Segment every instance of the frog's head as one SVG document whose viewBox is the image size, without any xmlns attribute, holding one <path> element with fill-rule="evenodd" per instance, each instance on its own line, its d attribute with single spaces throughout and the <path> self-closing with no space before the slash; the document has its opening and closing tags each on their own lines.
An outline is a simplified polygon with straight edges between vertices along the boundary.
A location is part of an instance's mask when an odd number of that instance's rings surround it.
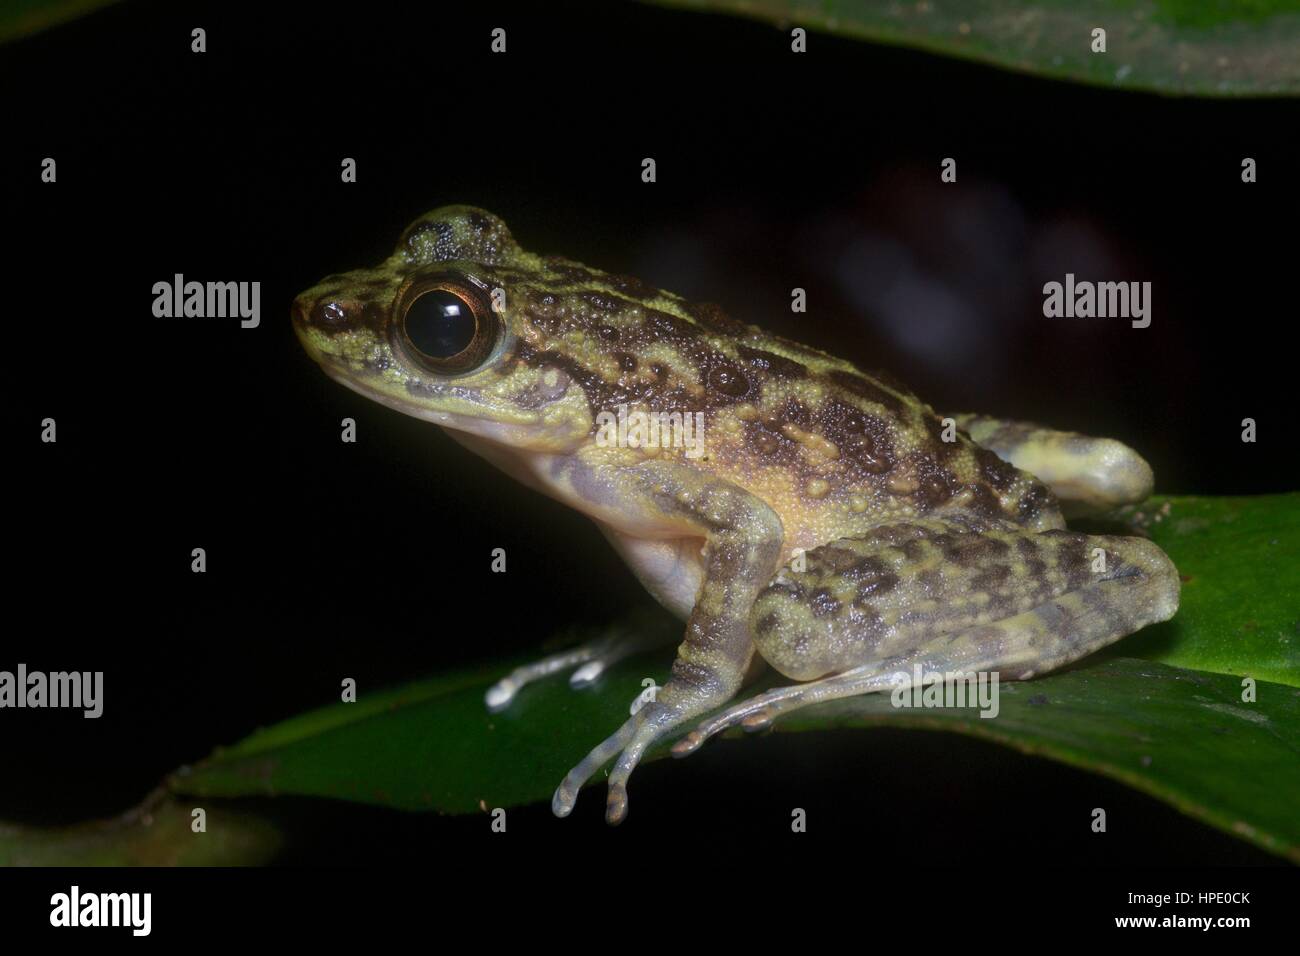
<svg viewBox="0 0 1300 956">
<path fill-rule="evenodd" d="M 378 267 L 328 277 L 296 298 L 292 310 L 294 329 L 308 353 L 336 380 L 369 398 L 410 415 L 514 447 L 562 452 L 579 444 L 593 424 L 586 394 L 556 362 L 537 361 L 536 335 L 525 305 L 547 286 L 549 262 L 521 250 L 502 221 L 488 212 L 465 206 L 447 206 L 420 217 L 404 231 L 393 254 Z"/>
</svg>

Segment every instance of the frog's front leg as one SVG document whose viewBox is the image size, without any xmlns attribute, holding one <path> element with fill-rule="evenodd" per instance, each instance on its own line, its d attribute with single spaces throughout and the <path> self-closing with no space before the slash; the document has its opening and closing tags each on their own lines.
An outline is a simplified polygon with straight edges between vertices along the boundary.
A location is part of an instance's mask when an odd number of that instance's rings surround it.
<svg viewBox="0 0 1300 956">
<path fill-rule="evenodd" d="M 558 817 L 571 813 L 581 786 L 612 757 L 619 756 L 608 778 L 606 820 L 618 824 L 627 812 L 626 782 L 647 748 L 681 724 L 728 701 L 740 687 L 755 651 L 749 628 L 749 612 L 754 599 L 775 572 L 782 548 L 783 533 L 780 519 L 766 503 L 738 487 L 679 464 L 655 461 L 627 468 L 611 469 L 601 477 L 599 493 L 637 512 L 648 525 L 672 528 L 704 538 L 703 580 L 668 682 L 659 690 L 655 701 L 647 704 L 568 773 L 555 792 L 551 808 Z"/>
<path fill-rule="evenodd" d="M 755 730 L 784 713 L 818 702 L 894 688 L 914 682 L 914 673 L 997 672 L 1003 679 L 1020 680 L 1059 668 L 1151 623 L 1169 619 L 1177 610 L 1180 585 L 1176 568 L 1155 544 L 1140 538 L 1088 535 L 1057 530 L 1035 533 L 1002 523 L 957 519 L 921 519 L 877 528 L 863 536 L 838 540 L 806 553 L 804 572 L 783 568 L 754 603 L 753 627 L 757 649 L 780 672 L 809 683 L 771 690 L 709 719 L 673 747 L 677 757 L 692 752 L 707 738 L 733 725 Z"/>
<path fill-rule="evenodd" d="M 520 690 L 527 685 L 564 671 L 572 671 L 569 677 L 570 686 L 577 689 L 589 686 L 614 664 L 637 654 L 669 643 L 677 634 L 676 630 L 664 627 L 661 620 L 645 615 L 635 615 L 631 620 L 614 625 L 610 633 L 516 668 L 488 688 L 485 697 L 486 706 L 493 713 L 501 711 L 510 705 Z"/>
</svg>

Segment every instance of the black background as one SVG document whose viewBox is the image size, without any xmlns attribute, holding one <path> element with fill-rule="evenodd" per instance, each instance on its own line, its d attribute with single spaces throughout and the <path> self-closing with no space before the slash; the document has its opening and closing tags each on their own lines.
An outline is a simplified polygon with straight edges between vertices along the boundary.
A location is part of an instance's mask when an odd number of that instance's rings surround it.
<svg viewBox="0 0 1300 956">
<path fill-rule="evenodd" d="M 517 655 L 571 623 L 597 627 L 647 599 L 585 518 L 524 491 L 430 426 L 375 406 L 327 380 L 298 347 L 287 320 L 290 299 L 324 275 L 378 262 L 415 215 L 450 201 L 481 205 L 503 216 L 525 247 L 632 274 L 901 378 L 938 409 L 988 411 L 1127 440 L 1154 464 L 1159 492 L 1241 494 L 1293 489 L 1289 396 L 1293 370 L 1296 107 L 1281 101 L 1183 101 L 1070 86 L 813 34 L 807 56 L 790 55 L 788 34 L 755 23 L 614 4 L 480 5 L 474 13 L 374 2 L 331 14 L 319 6 L 140 3 L 109 10 L 8 48 L 0 65 L 5 124 L 6 277 L 9 609 L 0 668 L 105 670 L 106 716 L 94 722 L 66 712 L 7 712 L 0 731 L 6 761 L 0 819 L 57 823 L 116 813 L 136 803 L 165 773 L 261 726 L 335 699 L 343 674 L 372 689 L 459 664 Z M 691 829 L 749 842 L 784 838 L 792 805 L 826 821 L 822 837 L 921 861 L 953 862 L 960 846 L 995 854 L 1031 843 L 1042 862 L 1270 862 L 1275 859 L 1101 778 L 970 740 L 916 731 L 719 743 L 691 760 L 642 767 L 633 778 L 629 824 L 608 835 L 594 790 L 566 822 L 540 806 L 512 811 L 511 830 L 571 846 L 662 842 Z M 430 844 L 477 846 L 488 823 L 301 802 L 289 862 L 418 860 Z M 919 308 L 911 334 L 855 300 L 844 277 L 845 250 L 866 234 L 891 243 L 932 287 L 956 290 L 965 324 L 934 328 Z M 1044 280 L 1093 277 L 1153 281 L 1153 326 L 1133 331 L 1124 320 L 1047 320 L 1040 313 Z M 179 272 L 193 278 L 262 282 L 262 324 L 153 318 L 151 286 Z M 1111 834 L 1101 841 L 1085 827 L 1092 806 L 1110 807 Z M 510 573 L 493 576 L 484 555 L 499 545 L 510 553 Z M 575 729 L 575 758 L 614 727 Z M 789 314 L 790 287 L 808 288 L 810 313 Z M 937 184 L 943 156 L 958 158 L 959 184 Z M 337 421 L 356 417 L 362 441 L 341 445 Z M 508 29 L 508 55 L 489 54 L 491 27 Z M 1240 183 L 1242 156 L 1259 160 L 1260 183 Z M 58 159 L 58 185 L 39 183 L 42 157 Z M 358 159 L 359 182 L 339 183 L 341 157 Z M 209 573 L 189 573 L 192 547 L 207 548 Z M 194 25 L 208 29 L 207 54 L 188 52 Z M 58 420 L 58 444 L 39 443 L 39 421 Z M 1259 421 L 1258 444 L 1239 441 L 1243 417 Z M 640 182 L 642 157 L 657 159 L 658 183 Z"/>
</svg>

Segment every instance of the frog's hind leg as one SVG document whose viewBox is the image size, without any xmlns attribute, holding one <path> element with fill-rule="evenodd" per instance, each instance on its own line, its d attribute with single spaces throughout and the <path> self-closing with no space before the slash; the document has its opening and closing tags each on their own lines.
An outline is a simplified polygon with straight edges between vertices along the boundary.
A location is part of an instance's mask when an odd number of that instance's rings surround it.
<svg viewBox="0 0 1300 956">
<path fill-rule="evenodd" d="M 910 682 L 911 676 L 899 660 L 870 663 L 821 680 L 772 689 L 724 710 L 703 722 L 673 745 L 672 754 L 677 758 L 692 753 L 711 737 L 731 727 L 742 727 L 748 731 L 755 731 L 768 726 L 779 716 L 817 703 L 879 691 L 889 690 Z"/>
<path fill-rule="evenodd" d="M 976 443 L 992 451 L 1004 460 L 1042 480 L 1062 502 L 1068 516 L 1102 512 L 1121 505 L 1140 502 L 1151 494 L 1154 474 L 1146 461 L 1131 448 L 1115 440 L 1053 430 L 1031 423 L 971 414 L 953 415 L 958 427 L 966 430 Z"/>
<path fill-rule="evenodd" d="M 751 619 L 757 649 L 779 672 L 810 683 L 774 689 L 713 716 L 673 747 L 677 756 L 692 752 L 707 738 L 734 725 L 755 729 L 788 712 L 814 703 L 909 685 L 916 673 L 998 672 L 1000 679 L 1020 680 L 1064 666 L 1148 624 L 1170 618 L 1178 608 L 1179 580 L 1174 566 L 1158 547 L 1145 539 L 1079 534 L 1055 530 L 1035 534 L 1009 525 L 962 519 L 922 519 L 878 528 L 864 536 L 836 541 L 807 553 L 805 571 L 782 570 L 756 600 Z"/>
</svg>

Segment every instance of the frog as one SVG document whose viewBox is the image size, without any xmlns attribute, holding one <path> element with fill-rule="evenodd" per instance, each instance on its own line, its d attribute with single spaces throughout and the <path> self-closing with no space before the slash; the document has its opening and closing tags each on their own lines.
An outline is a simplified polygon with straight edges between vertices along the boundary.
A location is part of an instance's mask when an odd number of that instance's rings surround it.
<svg viewBox="0 0 1300 956">
<path fill-rule="evenodd" d="M 628 816 L 628 780 L 650 747 L 663 743 L 683 757 L 729 728 L 756 730 L 811 704 L 912 686 L 920 674 L 990 674 L 1022 681 L 1065 667 L 1177 611 L 1181 580 L 1170 558 L 1148 538 L 1071 531 L 1065 514 L 1098 512 L 1144 499 L 1153 491 L 1153 469 L 1122 442 L 972 412 L 941 415 L 892 377 L 743 323 L 715 304 L 694 302 L 639 279 L 522 248 L 500 216 L 473 206 L 450 205 L 425 213 L 404 229 L 391 256 L 376 266 L 330 275 L 294 298 L 290 318 L 300 344 L 328 376 L 367 399 L 432 424 L 527 487 L 587 515 L 651 595 L 683 623 L 669 676 L 559 781 L 551 802 L 555 816 L 569 816 L 582 788 L 608 765 L 605 820 L 617 824 Z M 592 685 L 614 664 L 645 649 L 646 637 L 621 633 L 577 645 L 510 671 L 485 692 L 488 711 L 509 709 L 530 684 L 567 672 L 575 689 Z M 789 682 L 743 699 L 741 689 L 766 667 Z"/>
</svg>

